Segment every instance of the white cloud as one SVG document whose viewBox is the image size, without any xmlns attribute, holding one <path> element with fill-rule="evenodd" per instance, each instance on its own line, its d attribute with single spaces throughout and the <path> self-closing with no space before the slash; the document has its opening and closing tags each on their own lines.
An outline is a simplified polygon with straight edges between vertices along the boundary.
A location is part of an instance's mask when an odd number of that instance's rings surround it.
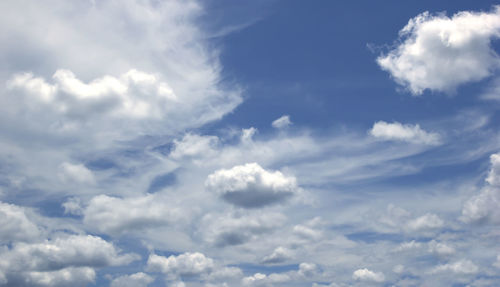
<svg viewBox="0 0 500 287">
<path fill-rule="evenodd" d="M 380 283 L 385 281 L 385 277 L 383 273 L 379 272 L 375 272 L 365 268 L 361 269 L 359 269 L 353 272 L 352 278 L 355 280 L 369 282 L 376 282 Z"/>
<path fill-rule="evenodd" d="M 283 116 L 273 121 L 272 124 L 273 127 L 278 129 L 282 129 L 287 127 L 291 125 L 292 123 L 289 115 L 283 115 Z"/>
<path fill-rule="evenodd" d="M 84 217 L 83 221 L 89 228 L 96 229 L 101 232 L 111 234 L 118 234 L 129 231 L 136 231 L 153 226 L 159 226 L 168 224 L 181 218 L 183 213 L 179 208 L 171 207 L 164 200 L 155 194 L 149 194 L 141 197 L 120 198 L 101 195 L 92 198 L 83 212 Z"/>
<path fill-rule="evenodd" d="M 10 284 L 29 285 L 66 286 L 73 282 L 84 285 L 94 280 L 95 276 L 94 268 L 113 266 L 125 265 L 140 258 L 134 254 L 122 254 L 110 243 L 98 237 L 89 235 L 70 235 L 63 237 L 59 237 L 39 243 L 22 243 L 18 242 L 13 244 L 12 248 L 6 249 L 0 251 L 0 273 L 4 274 L 5 281 Z"/>
<path fill-rule="evenodd" d="M 110 285 L 112 287 L 144 287 L 148 285 L 154 281 L 153 277 L 147 274 L 142 272 L 139 272 L 134 274 L 128 275 L 124 275 L 113 279 Z"/>
<path fill-rule="evenodd" d="M 6 243 L 20 241 L 32 240 L 38 237 L 41 233 L 41 231 L 36 224 L 31 221 L 26 215 L 24 208 L 14 205 L 0 202 L 0 243 Z"/>
<path fill-rule="evenodd" d="M 459 274 L 474 274 L 478 272 L 479 270 L 478 266 L 477 266 L 472 262 L 471 261 L 466 259 L 462 259 L 453 263 L 450 263 L 436 266 L 431 272 L 432 273 L 451 272 Z"/>
<path fill-rule="evenodd" d="M 461 220 L 467 223 L 490 221 L 491 222 L 496 223 L 500 222 L 500 212 L 498 207 L 500 206 L 500 153 L 490 155 L 490 161 L 491 167 L 486 179 L 487 185 L 483 188 L 479 194 L 472 197 L 463 204 Z"/>
<path fill-rule="evenodd" d="M 151 254 L 148 259 L 147 266 L 147 270 L 153 272 L 158 272 L 178 276 L 193 276 L 210 273 L 214 267 L 214 262 L 211 258 L 207 258 L 204 254 L 197 252 L 193 253 L 184 253 L 177 256 L 172 255 L 168 257 L 160 256 L 155 254 Z"/>
<path fill-rule="evenodd" d="M 172 151 L 169 156 L 175 159 L 179 159 L 183 157 L 194 157 L 203 158 L 209 156 L 213 156 L 216 151 L 215 150 L 219 141 L 218 137 L 212 136 L 204 136 L 193 134 L 188 133 L 180 140 L 173 140 L 174 147 Z"/>
<path fill-rule="evenodd" d="M 71 182 L 92 184 L 95 183 L 95 179 L 93 173 L 87 168 L 82 164 L 73 164 L 65 162 L 60 165 L 60 171 L 59 175 L 62 180 L 66 182 L 73 183 Z"/>
<path fill-rule="evenodd" d="M 264 257 L 261 262 L 264 264 L 273 264 L 282 263 L 288 260 L 292 257 L 292 252 L 286 248 L 279 246 L 270 254 Z"/>
<path fill-rule="evenodd" d="M 226 201 L 240 207 L 247 208 L 257 208 L 282 202 L 300 191 L 296 181 L 295 177 L 283 175 L 280 171 L 266 171 L 256 163 L 249 163 L 244 165 L 236 166 L 230 169 L 221 169 L 208 176 L 205 184 L 208 189 L 217 193 Z"/>
<path fill-rule="evenodd" d="M 413 241 L 408 242 L 404 242 L 402 243 L 394 249 L 394 251 L 399 252 L 401 252 L 411 250 L 418 249 L 422 247 L 422 243 L 411 240 Z"/>
<path fill-rule="evenodd" d="M 379 121 L 374 124 L 372 128 L 369 132 L 372 136 L 378 138 L 382 140 L 388 140 L 403 141 L 418 144 L 432 145 L 436 145 L 440 144 L 440 138 L 439 134 L 426 131 L 420 128 L 419 124 L 413 125 L 406 124 L 404 125 L 398 122 L 388 123 L 383 121 Z"/>
<path fill-rule="evenodd" d="M 409 230 L 414 231 L 427 230 L 432 229 L 436 229 L 440 228 L 444 226 L 444 221 L 436 215 L 434 214 L 428 213 L 424 215 L 414 219 L 407 222 L 406 226 Z"/>
<path fill-rule="evenodd" d="M 244 286 L 272 286 L 273 283 L 282 283 L 287 282 L 291 280 L 291 278 L 288 274 L 280 273 L 272 273 L 268 275 L 260 273 L 255 273 L 254 275 L 250 276 L 248 276 L 242 279 L 241 284 Z"/>
<path fill-rule="evenodd" d="M 445 257 L 450 256 L 456 253 L 456 250 L 452 247 L 446 244 L 441 242 L 437 242 L 433 240 L 428 243 L 429 252 L 430 252 L 440 257 Z"/>
<path fill-rule="evenodd" d="M 87 267 L 81 267 L 75 268 L 71 267 L 53 271 L 41 272 L 37 271 L 27 272 L 25 275 L 24 282 L 20 281 L 15 281 L 14 285 L 18 283 L 23 285 L 32 286 L 59 286 L 63 287 L 68 286 L 88 286 L 88 284 L 95 282 L 96 273 L 95 273 L 94 269 Z"/>
<path fill-rule="evenodd" d="M 432 15 L 427 12 L 423 13 L 412 19 L 400 32 L 399 45 L 387 54 L 379 57 L 377 61 L 382 69 L 388 71 L 397 82 L 406 87 L 414 94 L 420 94 L 426 89 L 437 91 L 451 92 L 461 84 L 478 81 L 491 75 L 498 67 L 500 59 L 491 46 L 491 41 L 500 36 L 500 9 L 496 7 L 490 12 L 459 12 L 450 18 L 442 14 Z"/>
</svg>

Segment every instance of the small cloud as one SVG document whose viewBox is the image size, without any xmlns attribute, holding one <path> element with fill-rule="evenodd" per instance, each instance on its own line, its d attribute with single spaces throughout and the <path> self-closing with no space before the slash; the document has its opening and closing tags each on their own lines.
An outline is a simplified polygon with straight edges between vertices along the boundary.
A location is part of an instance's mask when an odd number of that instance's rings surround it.
<svg viewBox="0 0 500 287">
<path fill-rule="evenodd" d="M 373 126 L 369 133 L 374 137 L 382 140 L 403 141 L 416 144 L 435 145 L 439 145 L 441 142 L 439 134 L 426 131 L 420 128 L 419 124 L 413 125 L 406 124 L 404 125 L 398 122 L 389 123 L 382 121 L 377 121 Z"/>
<path fill-rule="evenodd" d="M 423 230 L 436 229 L 440 228 L 444 226 L 444 221 L 437 216 L 437 215 L 429 213 L 426 214 L 415 219 L 409 221 L 406 225 L 407 228 L 412 231 L 419 231 Z"/>
<path fill-rule="evenodd" d="M 436 266 L 431 272 L 432 274 L 446 272 L 450 272 L 458 274 L 474 274 L 478 272 L 479 270 L 478 266 L 477 266 L 472 262 L 469 260 L 463 259 L 452 263 L 450 263 Z"/>
<path fill-rule="evenodd" d="M 290 119 L 289 115 L 283 115 L 283 116 L 277 119 L 272 122 L 272 125 L 274 128 L 281 129 L 289 127 L 292 123 Z"/>
<path fill-rule="evenodd" d="M 291 251 L 285 248 L 280 246 L 275 249 L 270 255 L 264 257 L 261 263 L 266 264 L 273 264 L 282 263 L 290 259 L 291 257 Z"/>
<path fill-rule="evenodd" d="M 226 201 L 237 206 L 245 208 L 258 208 L 283 202 L 300 191 L 294 176 L 284 176 L 280 171 L 268 171 L 264 169 L 256 163 L 250 163 L 248 164 L 236 166 L 230 169 L 221 169 L 208 176 L 205 184 L 208 189 L 214 191 L 218 194 Z"/>
<path fill-rule="evenodd" d="M 371 282 L 375 282 L 380 283 L 385 281 L 385 277 L 383 273 L 379 272 L 375 272 L 365 268 L 363 269 L 359 269 L 353 272 L 352 278 L 355 280 L 360 281 Z"/>
</svg>

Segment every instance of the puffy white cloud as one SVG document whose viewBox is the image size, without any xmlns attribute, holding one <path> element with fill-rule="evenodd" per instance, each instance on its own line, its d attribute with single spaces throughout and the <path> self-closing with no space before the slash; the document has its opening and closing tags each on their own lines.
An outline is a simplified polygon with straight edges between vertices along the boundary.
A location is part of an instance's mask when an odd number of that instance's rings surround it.
<svg viewBox="0 0 500 287">
<path fill-rule="evenodd" d="M 134 274 L 128 275 L 124 275 L 113 279 L 110 285 L 112 287 L 144 287 L 153 282 L 155 279 L 151 276 L 147 274 L 142 272 L 139 272 Z"/>
<path fill-rule="evenodd" d="M 95 229 L 101 232 L 111 234 L 118 234 L 130 231 L 135 231 L 154 226 L 159 226 L 167 224 L 182 217 L 184 213 L 178 208 L 171 207 L 162 199 L 155 194 L 149 194 L 147 195 L 138 197 L 122 198 L 113 197 L 105 195 L 100 195 L 92 198 L 86 207 L 83 212 L 84 217 L 83 222 L 90 228 Z"/>
<path fill-rule="evenodd" d="M 403 141 L 418 144 L 432 145 L 436 145 L 440 144 L 440 138 L 439 134 L 426 131 L 420 128 L 419 124 L 413 125 L 406 124 L 404 125 L 398 122 L 388 123 L 383 121 L 379 121 L 374 124 L 372 128 L 369 132 L 373 137 L 383 140 L 388 140 Z"/>
<path fill-rule="evenodd" d="M 168 257 L 160 256 L 155 254 L 151 254 L 148 259 L 147 266 L 147 270 L 153 272 L 159 272 L 167 274 L 183 276 L 193 276 L 210 273 L 214 266 L 214 261 L 203 254 L 198 252 L 193 253 L 184 253 L 177 256 L 172 255 Z"/>
<path fill-rule="evenodd" d="M 63 181 L 70 182 L 82 183 L 86 183 L 90 184 L 95 183 L 95 179 L 93 174 L 91 170 L 90 170 L 82 164 L 73 164 L 65 162 L 60 165 L 60 171 L 59 175 Z"/>
<path fill-rule="evenodd" d="M 242 279 L 241 284 L 244 286 L 272 286 L 273 283 L 282 283 L 287 282 L 291 280 L 291 278 L 288 274 L 280 273 L 273 273 L 268 275 L 260 273 L 255 273 L 254 275 L 250 276 L 248 276 Z"/>
<path fill-rule="evenodd" d="M 491 46 L 491 40 L 500 37 L 500 9 L 497 5 L 491 12 L 460 12 L 449 18 L 443 14 L 431 15 L 427 11 L 410 20 L 408 24 L 400 31 L 399 45 L 386 55 L 382 55 L 376 60 L 382 69 L 388 71 L 397 82 L 406 87 L 414 94 L 421 94 L 425 89 L 448 92 L 452 91 L 461 84 L 478 81 L 489 76 L 498 68 L 500 59 Z"/>
<path fill-rule="evenodd" d="M 14 243 L 12 248 L 0 251 L 0 273 L 4 274 L 5 281 L 10 284 L 29 285 L 60 286 L 66 286 L 71 283 L 80 284 L 84 285 L 94 280 L 95 276 L 94 268 L 109 266 L 114 266 L 125 265 L 140 258 L 134 254 L 122 254 L 110 243 L 98 237 L 89 235 L 71 235 L 64 237 L 59 237 L 39 243 Z"/>
<path fill-rule="evenodd" d="M 500 202 L 500 153 L 490 155 L 491 168 L 486 179 L 487 185 L 482 189 L 480 193 L 472 197 L 465 202 L 462 209 L 462 216 L 459 218 L 466 223 L 481 222 L 490 221 L 488 222 L 499 223 L 500 221 L 500 208 L 499 210 Z"/>
<path fill-rule="evenodd" d="M 292 257 L 292 252 L 288 249 L 285 248 L 281 246 L 279 246 L 270 254 L 264 257 L 261 262 L 264 264 L 271 264 L 282 263 L 288 260 Z"/>
<path fill-rule="evenodd" d="M 428 213 L 424 215 L 414 219 L 407 222 L 406 226 L 409 230 L 414 231 L 427 230 L 432 229 L 436 229 L 440 228 L 444 226 L 444 221 L 436 215 L 434 214 Z"/>
<path fill-rule="evenodd" d="M 441 242 L 437 242 L 433 240 L 428 243 L 429 252 L 430 252 L 440 257 L 445 257 L 450 256 L 456 253 L 456 251 L 453 247 Z"/>
<path fill-rule="evenodd" d="M 466 259 L 462 259 L 453 263 L 444 264 L 436 266 L 431 272 L 431 273 L 452 272 L 458 274 L 474 274 L 478 272 L 479 271 L 479 267 L 475 265 L 472 261 Z"/>
<path fill-rule="evenodd" d="M 385 277 L 383 273 L 379 272 L 375 272 L 365 268 L 361 269 L 359 269 L 353 272 L 352 278 L 355 280 L 361 281 L 372 282 L 376 282 L 380 283 L 385 281 Z"/>
<path fill-rule="evenodd" d="M 6 243 L 16 241 L 21 241 L 32 240 L 38 237 L 42 233 L 38 226 L 34 223 L 26 216 L 25 209 L 21 207 L 14 205 L 0 202 L 0 243 Z"/>
<path fill-rule="evenodd" d="M 226 201 L 240 207 L 247 208 L 258 208 L 282 202 L 299 192 L 299 188 L 296 181 L 295 177 L 283 175 L 280 171 L 268 171 L 264 169 L 256 163 L 249 163 L 244 165 L 236 166 L 230 169 L 221 169 L 208 176 L 205 184 L 208 189 L 217 193 Z"/>
<path fill-rule="evenodd" d="M 95 282 L 96 273 L 93 268 L 87 267 L 79 267 L 75 268 L 71 267 L 53 271 L 44 272 L 34 271 L 25 273 L 23 279 L 13 279 L 16 280 L 12 283 L 28 286 L 62 286 L 60 287 L 69 286 L 88 286 L 89 283 Z"/>
<path fill-rule="evenodd" d="M 292 123 L 289 115 L 283 115 L 283 116 L 273 121 L 272 124 L 273 127 L 279 129 L 285 128 L 291 125 Z"/>
<path fill-rule="evenodd" d="M 219 141 L 218 137 L 212 136 L 202 136 L 188 133 L 180 140 L 173 140 L 174 147 L 172 151 L 169 156 L 175 159 L 179 159 L 183 157 L 197 157 L 202 158 L 208 156 L 213 156 L 215 152 L 215 149 Z"/>
</svg>

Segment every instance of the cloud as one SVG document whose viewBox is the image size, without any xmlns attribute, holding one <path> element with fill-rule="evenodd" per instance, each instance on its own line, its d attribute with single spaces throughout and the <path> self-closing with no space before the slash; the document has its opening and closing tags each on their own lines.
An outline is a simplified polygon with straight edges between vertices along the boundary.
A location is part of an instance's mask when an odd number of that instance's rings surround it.
<svg viewBox="0 0 500 287">
<path fill-rule="evenodd" d="M 452 247 L 446 244 L 441 242 L 437 242 L 433 240 L 428 243 L 428 247 L 429 251 L 439 257 L 447 257 L 455 254 L 456 250 Z"/>
<path fill-rule="evenodd" d="M 107 234 L 120 234 L 129 231 L 135 231 L 148 228 L 148 227 L 165 225 L 181 217 L 182 212 L 177 208 L 171 208 L 160 198 L 155 194 L 149 194 L 144 196 L 125 198 L 112 197 L 105 195 L 100 195 L 92 198 L 86 207 L 83 212 L 84 217 L 83 221 L 89 228 L 94 229 Z"/>
<path fill-rule="evenodd" d="M 487 185 L 481 190 L 479 194 L 472 197 L 463 204 L 461 220 L 467 223 L 489 222 L 498 223 L 500 222 L 500 212 L 498 207 L 500 206 L 500 153 L 490 155 L 490 162 L 491 166 L 486 181 Z"/>
<path fill-rule="evenodd" d="M 6 203 L 0 202 L 0 243 L 7 243 L 21 241 L 27 241 L 35 239 L 40 235 L 41 235 L 41 231 L 38 226 L 29 219 L 26 215 L 26 210 L 22 207 Z"/>
<path fill-rule="evenodd" d="M 409 221 L 406 224 L 406 226 L 409 230 L 414 231 L 419 231 L 423 230 L 436 229 L 440 228 L 444 226 L 444 224 L 443 220 L 436 215 L 434 214 L 428 213 L 424 215 Z"/>
<path fill-rule="evenodd" d="M 260 273 L 255 273 L 254 275 L 243 278 L 241 282 L 242 286 L 272 286 L 273 283 L 282 283 L 287 282 L 291 280 L 290 276 L 287 274 L 277 273 L 273 273 L 268 275 Z"/>
<path fill-rule="evenodd" d="M 452 263 L 450 263 L 436 266 L 431 272 L 431 273 L 452 272 L 458 274 L 473 274 L 478 273 L 479 269 L 474 263 L 469 260 L 465 259 L 463 259 Z"/>
<path fill-rule="evenodd" d="M 214 136 L 204 136 L 193 134 L 188 133 L 180 140 L 173 140 L 174 147 L 169 156 L 175 159 L 180 159 L 184 157 L 194 157 L 203 158 L 209 156 L 213 156 L 216 151 L 215 150 L 219 142 L 218 137 Z"/>
<path fill-rule="evenodd" d="M 251 214 L 226 214 L 218 216 L 212 214 L 208 214 L 203 217 L 202 222 L 204 238 L 206 241 L 218 247 L 232 246 L 244 244 L 257 238 L 265 234 L 271 233 L 283 225 L 287 218 L 283 214 L 277 213 L 267 213 Z"/>
<path fill-rule="evenodd" d="M 291 251 L 281 246 L 279 246 L 270 254 L 262 259 L 261 263 L 266 264 L 273 264 L 282 263 L 288 260 L 292 257 L 292 255 Z"/>
<path fill-rule="evenodd" d="M 409 242 L 404 242 L 394 249 L 394 251 L 398 252 L 402 252 L 421 248 L 423 244 L 419 242 L 413 240 Z"/>
<path fill-rule="evenodd" d="M 203 274 L 210 273 L 214 267 L 214 262 L 211 258 L 207 258 L 204 254 L 197 252 L 193 253 L 184 253 L 177 256 L 172 255 L 168 257 L 161 256 L 154 254 L 150 255 L 147 262 L 147 270 L 151 272 L 159 272 L 179 276 L 197 276 Z"/>
<path fill-rule="evenodd" d="M 96 182 L 92 171 L 87 168 L 82 164 L 73 164 L 65 162 L 60 165 L 60 171 L 59 175 L 62 180 L 66 182 L 71 182 L 92 184 Z"/>
<path fill-rule="evenodd" d="M 283 115 L 283 116 L 273 121 L 272 124 L 273 127 L 278 129 L 282 129 L 287 127 L 291 125 L 292 123 L 290 120 L 290 116 L 288 115 Z"/>
<path fill-rule="evenodd" d="M 38 243 L 22 243 L 18 242 L 13 244 L 12 248 L 0 251 L 0 273 L 4 273 L 5 281 L 11 284 L 44 285 L 51 286 L 56 285 L 65 286 L 72 282 L 84 282 L 77 284 L 82 284 L 90 282 L 94 280 L 95 276 L 94 268 L 113 266 L 126 265 L 135 260 L 140 258 L 134 254 L 122 254 L 110 243 L 99 237 L 88 235 L 69 235 Z"/>
<path fill-rule="evenodd" d="M 283 202 L 300 191 L 296 181 L 295 177 L 283 175 L 280 171 L 266 171 L 256 163 L 249 163 L 244 165 L 236 166 L 230 169 L 221 169 L 208 176 L 205 184 L 208 189 L 215 192 L 226 201 L 237 206 L 245 208 L 258 208 Z"/>
<path fill-rule="evenodd" d="M 355 280 L 359 281 L 370 282 L 376 282 L 380 283 L 385 281 L 385 277 L 383 273 L 379 272 L 375 272 L 365 268 L 361 269 L 359 269 L 353 272 L 352 278 Z"/>
<path fill-rule="evenodd" d="M 430 132 L 426 132 L 425 130 L 422 130 L 418 124 L 414 125 L 404 124 L 406 125 L 396 122 L 392 123 L 388 123 L 383 121 L 379 121 L 374 124 L 372 128 L 369 132 L 373 137 L 383 140 L 389 140 L 410 142 L 415 144 L 436 145 L 440 144 L 440 138 L 439 134 Z"/>
<path fill-rule="evenodd" d="M 151 276 L 147 274 L 142 272 L 139 272 L 134 274 L 128 275 L 124 275 L 116 278 L 111 281 L 110 287 L 144 287 L 153 282 L 154 278 Z"/>
<path fill-rule="evenodd" d="M 500 36 L 500 9 L 497 5 L 491 12 L 460 12 L 450 17 L 440 14 L 435 15 L 425 12 L 410 20 L 406 26 L 399 33 L 398 45 L 388 53 L 377 58 L 377 62 L 383 70 L 387 71 L 398 83 L 407 88 L 415 95 L 421 94 L 426 88 L 432 91 L 453 92 L 459 85 L 471 82 L 476 82 L 490 76 L 498 67 L 500 59 L 491 46 L 491 41 Z"/>
</svg>

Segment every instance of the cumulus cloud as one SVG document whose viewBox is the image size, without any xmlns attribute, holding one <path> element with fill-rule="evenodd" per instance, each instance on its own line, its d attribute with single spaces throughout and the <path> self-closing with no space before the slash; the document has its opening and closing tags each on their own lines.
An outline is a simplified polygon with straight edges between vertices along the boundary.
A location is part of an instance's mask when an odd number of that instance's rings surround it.
<svg viewBox="0 0 500 287">
<path fill-rule="evenodd" d="M 376 282 L 380 283 L 385 281 L 385 277 L 383 273 L 379 272 L 375 272 L 365 268 L 361 269 L 359 269 L 353 272 L 352 278 L 355 280 L 359 281 L 372 282 Z"/>
<path fill-rule="evenodd" d="M 435 273 L 450 272 L 458 274 L 474 274 L 478 272 L 479 270 L 478 266 L 477 266 L 471 261 L 466 259 L 462 259 L 453 263 L 449 263 L 436 266 L 431 272 L 431 273 Z"/>
<path fill-rule="evenodd" d="M 73 164 L 65 162 L 60 165 L 60 171 L 59 175 L 62 180 L 66 182 L 73 183 L 84 183 L 91 184 L 95 183 L 95 179 L 93 174 L 91 170 L 90 170 L 82 164 Z"/>
<path fill-rule="evenodd" d="M 272 232 L 284 224 L 286 218 L 283 214 L 277 213 L 263 213 L 259 214 L 226 214 L 218 216 L 211 214 L 206 215 L 202 220 L 203 226 L 203 232 L 205 240 L 216 246 L 221 247 L 244 244 L 261 236 Z"/>
<path fill-rule="evenodd" d="M 440 137 L 438 133 L 428 132 L 420 128 L 418 124 L 414 125 L 406 124 L 402 124 L 398 122 L 388 123 L 383 121 L 379 121 L 374 124 L 372 128 L 369 132 L 373 137 L 383 140 L 389 140 L 410 142 L 415 144 L 436 145 L 440 144 Z"/>
<path fill-rule="evenodd" d="M 254 275 L 250 276 L 248 276 L 242 279 L 241 284 L 244 286 L 269 286 L 274 283 L 282 283 L 287 282 L 291 280 L 290 276 L 287 274 L 277 273 L 273 273 L 268 275 L 260 273 L 255 273 Z"/>
<path fill-rule="evenodd" d="M 299 192 L 299 188 L 295 177 L 283 175 L 280 171 L 268 171 L 264 169 L 256 163 L 249 163 L 244 165 L 236 166 L 230 169 L 221 169 L 208 176 L 205 184 L 208 189 L 215 192 L 226 201 L 237 206 L 245 208 L 258 208 L 282 202 Z"/>
<path fill-rule="evenodd" d="M 264 257 L 261 262 L 264 264 L 273 264 L 282 263 L 288 260 L 292 257 L 292 255 L 291 251 L 281 246 L 279 246 L 270 254 Z"/>
<path fill-rule="evenodd" d="M 15 285 L 15 282 L 24 282 L 29 285 L 38 282 L 37 284 L 50 286 L 55 285 L 64 285 L 74 281 L 89 282 L 94 280 L 95 276 L 94 268 L 109 266 L 114 266 L 125 265 L 140 258 L 134 254 L 122 254 L 110 243 L 98 237 L 89 235 L 71 235 L 64 237 L 59 237 L 39 243 L 14 243 L 12 248 L 0 252 L 0 270 L 5 276 L 5 281 Z"/>
<path fill-rule="evenodd" d="M 134 274 L 128 275 L 124 275 L 113 279 L 110 285 L 112 287 L 144 287 L 153 282 L 155 279 L 151 276 L 147 274 L 142 272 L 139 272 Z"/>
<path fill-rule="evenodd" d="M 483 188 L 479 194 L 472 197 L 463 204 L 461 220 L 467 223 L 489 222 L 498 223 L 500 222 L 500 213 L 499 209 L 500 203 L 500 153 L 490 155 L 490 161 L 491 167 L 486 179 L 487 185 Z"/>
<path fill-rule="evenodd" d="M 491 41 L 500 36 L 500 9 L 497 5 L 491 12 L 460 12 L 450 17 L 440 14 L 435 15 L 425 12 L 410 20 L 400 32 L 399 44 L 390 52 L 377 58 L 377 62 L 383 70 L 388 71 L 397 82 L 407 88 L 414 94 L 420 94 L 425 90 L 451 92 L 461 84 L 478 81 L 489 76 L 498 68 L 500 59 L 491 46 Z"/>
<path fill-rule="evenodd" d="M 452 255 L 456 253 L 456 251 L 453 247 L 446 244 L 442 242 L 437 242 L 433 240 L 428 243 L 428 251 L 432 253 L 439 257 L 447 257 Z"/>
<path fill-rule="evenodd" d="M 168 257 L 161 256 L 154 254 L 150 255 L 147 262 L 147 270 L 153 272 L 158 272 L 178 276 L 195 276 L 208 273 L 214 268 L 214 261 L 203 254 L 198 252 L 193 253 L 184 253 L 177 256 L 172 255 Z"/>
<path fill-rule="evenodd" d="M 14 205 L 0 202 L 0 243 L 6 243 L 18 241 L 23 241 L 32 240 L 38 237 L 41 233 L 41 231 L 36 224 L 31 221 L 27 216 L 24 208 Z"/>
<path fill-rule="evenodd" d="M 104 195 L 100 195 L 92 198 L 86 207 L 83 212 L 84 217 L 83 222 L 90 228 L 94 228 L 101 232 L 111 234 L 118 234 L 129 231 L 135 231 L 154 226 L 166 225 L 174 220 L 181 218 L 182 212 L 177 208 L 167 206 L 165 202 L 154 194 L 150 194 L 140 197 L 121 198 Z"/>
<path fill-rule="evenodd" d="M 283 115 L 283 116 L 273 121 L 272 124 L 273 127 L 279 129 L 285 128 L 291 125 L 292 123 L 289 115 Z"/>
<path fill-rule="evenodd" d="M 173 140 L 174 147 L 169 156 L 175 159 L 179 159 L 185 157 L 193 157 L 202 158 L 208 156 L 213 156 L 216 151 L 216 148 L 219 141 L 218 137 L 214 136 L 204 136 L 193 134 L 188 133 L 180 140 Z"/>
</svg>

